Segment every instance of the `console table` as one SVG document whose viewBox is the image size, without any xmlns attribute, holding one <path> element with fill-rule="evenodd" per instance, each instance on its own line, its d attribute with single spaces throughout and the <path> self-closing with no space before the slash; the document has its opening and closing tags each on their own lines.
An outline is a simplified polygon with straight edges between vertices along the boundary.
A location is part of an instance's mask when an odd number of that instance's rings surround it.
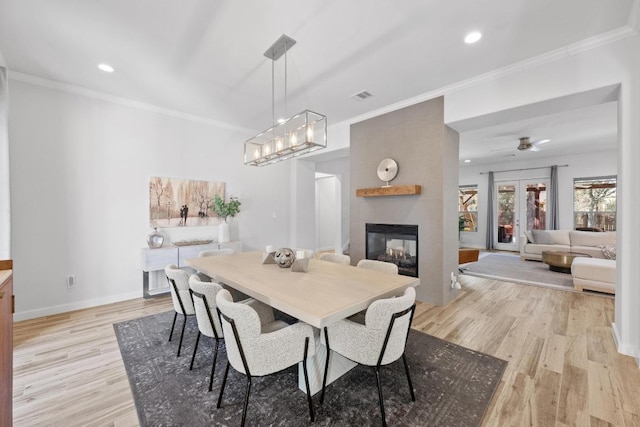
<svg viewBox="0 0 640 427">
<path fill-rule="evenodd" d="M 215 242 L 206 244 L 183 246 L 175 246 L 170 244 L 164 247 L 155 249 L 145 248 L 141 249 L 141 255 L 143 278 L 143 298 L 149 298 L 159 294 L 168 292 L 168 287 L 158 292 L 150 293 L 149 288 L 149 272 L 164 270 L 167 265 L 174 264 L 181 268 L 187 266 L 185 260 L 193 258 L 197 258 L 200 252 L 206 250 L 232 249 L 237 253 L 242 252 L 242 243 L 238 241 L 219 243 Z"/>
</svg>

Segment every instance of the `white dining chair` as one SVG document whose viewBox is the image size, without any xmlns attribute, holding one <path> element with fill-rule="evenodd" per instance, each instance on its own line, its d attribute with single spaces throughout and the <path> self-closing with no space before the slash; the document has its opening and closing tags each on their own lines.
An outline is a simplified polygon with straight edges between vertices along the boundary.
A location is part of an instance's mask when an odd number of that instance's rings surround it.
<svg viewBox="0 0 640 427">
<path fill-rule="evenodd" d="M 344 265 L 350 265 L 351 261 L 351 259 L 349 255 L 338 254 L 334 253 L 322 253 L 319 257 L 320 260 L 329 261 L 327 262 L 332 262 Z"/>
<path fill-rule="evenodd" d="M 209 385 L 209 391 L 212 391 L 212 386 L 220 341 L 224 338 L 224 336 L 217 310 L 216 294 L 224 289 L 219 283 L 202 281 L 198 275 L 191 275 L 189 279 L 189 284 L 190 290 L 193 300 L 198 328 L 199 331 L 196 340 L 189 369 L 192 371 L 201 335 L 215 339 L 215 345 L 211 371 Z M 250 305 L 258 314 L 261 325 L 269 325 L 263 327 L 271 329 L 286 326 L 285 322 L 276 322 L 274 318 L 273 309 L 267 305 L 251 298 L 247 298 L 239 302 Z"/>
<path fill-rule="evenodd" d="M 408 287 L 402 296 L 374 301 L 366 311 L 364 325 L 345 318 L 324 328 L 321 338 L 322 342 L 327 348 L 324 377 L 320 403 L 324 401 L 326 382 L 331 350 L 336 352 L 353 361 L 360 364 L 374 367 L 378 390 L 379 403 L 383 426 L 387 426 L 379 372 L 381 366 L 390 364 L 402 357 L 404 365 L 412 401 L 416 401 L 405 353 L 406 344 L 415 308 L 415 300 L 416 294 L 414 288 Z"/>
<path fill-rule="evenodd" d="M 291 248 L 294 253 L 297 257 L 297 253 L 302 250 L 304 254 L 304 258 L 313 258 L 315 251 L 311 249 L 297 248 Z"/>
<path fill-rule="evenodd" d="M 393 274 L 398 274 L 398 266 L 392 263 L 374 260 L 362 259 L 357 264 L 357 268 L 362 268 Z"/>
<path fill-rule="evenodd" d="M 190 290 L 193 300 L 198 328 L 198 333 L 193 351 L 189 370 L 192 370 L 201 335 L 216 339 L 209 383 L 209 390 L 211 392 L 220 341 L 223 339 L 223 331 L 218 317 L 216 304 L 215 300 L 217 293 L 223 289 L 219 283 L 202 281 L 198 275 L 191 275 L 189 279 L 189 284 Z"/>
<path fill-rule="evenodd" d="M 195 310 L 189 288 L 189 274 L 173 263 L 165 267 L 165 272 L 169 286 L 175 313 L 169 338 L 171 342 L 178 314 L 183 315 L 183 322 L 177 354 L 179 358 L 187 320 L 187 316 L 191 316 L 195 315 Z"/>
<path fill-rule="evenodd" d="M 215 256 L 226 255 L 230 255 L 235 253 L 234 249 L 228 248 L 225 248 L 221 249 L 216 249 L 206 250 L 199 252 L 198 256 L 201 257 Z"/>
<path fill-rule="evenodd" d="M 229 292 L 223 290 L 217 293 L 216 301 L 221 318 L 222 327 L 226 338 L 226 346 L 228 359 L 218 400 L 217 407 L 221 407 L 227 377 L 230 366 L 247 377 L 247 385 L 244 401 L 241 425 L 245 425 L 252 378 L 272 374 L 302 362 L 307 393 L 307 397 L 311 422 L 315 419 L 308 377 L 307 364 L 307 358 L 315 354 L 315 344 L 312 326 L 300 322 L 289 326 L 278 321 L 273 324 L 261 325 L 259 316 L 253 308 L 247 304 L 234 303 Z"/>
</svg>

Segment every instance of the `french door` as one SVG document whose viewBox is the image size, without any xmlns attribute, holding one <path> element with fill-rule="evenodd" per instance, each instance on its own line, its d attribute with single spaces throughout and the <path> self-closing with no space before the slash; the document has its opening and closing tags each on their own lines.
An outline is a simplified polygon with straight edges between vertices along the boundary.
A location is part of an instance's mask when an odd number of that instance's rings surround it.
<svg viewBox="0 0 640 427">
<path fill-rule="evenodd" d="M 520 235 L 525 231 L 535 229 L 546 230 L 547 214 L 547 195 L 548 179 L 528 179 L 526 180 L 500 181 L 495 182 L 494 194 L 496 195 L 495 200 L 494 223 L 493 227 L 494 239 L 494 247 L 499 250 L 518 251 Z"/>
</svg>

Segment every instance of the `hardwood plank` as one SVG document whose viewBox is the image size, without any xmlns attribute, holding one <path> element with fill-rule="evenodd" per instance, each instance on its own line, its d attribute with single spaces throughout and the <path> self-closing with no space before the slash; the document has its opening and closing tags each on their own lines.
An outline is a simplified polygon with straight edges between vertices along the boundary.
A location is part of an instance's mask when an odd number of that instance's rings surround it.
<svg viewBox="0 0 640 427">
<path fill-rule="evenodd" d="M 588 392 L 588 370 L 579 368 L 566 364 L 563 373 L 557 415 L 557 421 L 567 425 L 589 425 Z"/>
<path fill-rule="evenodd" d="M 589 362 L 588 372 L 589 408 L 589 413 L 593 416 L 599 419 L 615 425 L 624 425 L 622 414 L 622 410 L 618 393 L 618 388 L 614 383 L 614 374 L 611 368 L 605 365 L 595 362 Z"/>
</svg>

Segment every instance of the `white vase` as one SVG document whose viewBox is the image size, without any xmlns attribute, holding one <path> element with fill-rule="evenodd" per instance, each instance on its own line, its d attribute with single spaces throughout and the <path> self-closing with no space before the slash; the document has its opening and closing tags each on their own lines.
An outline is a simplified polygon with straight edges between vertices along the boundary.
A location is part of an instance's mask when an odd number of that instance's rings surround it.
<svg viewBox="0 0 640 427">
<path fill-rule="evenodd" d="M 221 243 L 229 242 L 230 240 L 230 236 L 229 225 L 228 223 L 223 221 L 218 226 L 218 242 Z"/>
</svg>

